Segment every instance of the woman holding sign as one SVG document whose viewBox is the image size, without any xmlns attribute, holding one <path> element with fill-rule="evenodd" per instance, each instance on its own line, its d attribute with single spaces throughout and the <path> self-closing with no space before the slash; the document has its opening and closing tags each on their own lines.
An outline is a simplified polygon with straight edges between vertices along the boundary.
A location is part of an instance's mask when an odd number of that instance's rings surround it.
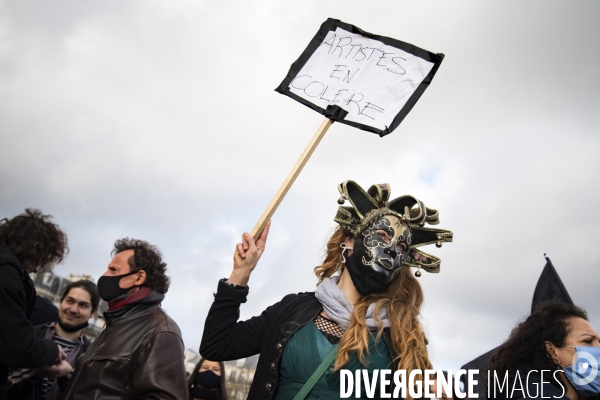
<svg viewBox="0 0 600 400">
<path fill-rule="evenodd" d="M 339 185 L 341 205 L 348 199 L 351 206 L 340 206 L 334 220 L 340 225 L 329 240 L 325 260 L 314 269 L 319 281 L 315 292 L 288 295 L 261 314 L 246 321 L 238 321 L 240 304 L 246 301 L 249 277 L 265 248 L 268 232 L 268 225 L 256 241 L 245 232 L 234 254 L 234 267 L 229 279 L 220 281 L 214 302 L 207 317 L 200 350 L 202 356 L 216 360 L 236 359 L 260 353 L 255 376 L 248 397 L 252 399 L 340 398 L 341 370 L 353 396 L 376 397 L 381 394 L 379 377 L 365 385 L 360 382 L 349 383 L 356 370 L 364 370 L 371 380 L 376 370 L 406 370 L 407 375 L 414 369 L 430 369 L 425 337 L 418 318 L 423 299 L 422 290 L 409 267 L 421 268 L 429 272 L 439 272 L 440 259 L 417 250 L 418 246 L 452 241 L 452 232 L 423 227 L 426 223 L 438 224 L 438 212 L 428 208 L 420 201 L 410 196 L 403 196 L 388 202 L 390 191 L 389 184 L 374 185 L 366 192 L 354 182 L 347 181 Z M 392 388 L 384 384 L 387 393 Z"/>
</svg>

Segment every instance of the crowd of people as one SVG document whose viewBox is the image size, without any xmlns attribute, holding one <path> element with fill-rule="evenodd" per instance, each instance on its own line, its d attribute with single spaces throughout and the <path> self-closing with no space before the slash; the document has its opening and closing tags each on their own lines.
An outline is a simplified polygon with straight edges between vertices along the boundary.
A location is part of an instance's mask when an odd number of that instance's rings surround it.
<svg viewBox="0 0 600 400">
<path fill-rule="evenodd" d="M 200 348 L 201 359 L 187 377 L 184 366 L 184 348 L 179 327 L 160 306 L 171 284 L 159 249 L 145 241 L 127 238 L 116 240 L 107 269 L 96 284 L 88 280 L 75 281 L 64 287 L 56 316 L 42 322 L 33 311 L 42 307 L 29 274 L 49 270 L 68 253 L 67 235 L 41 211 L 30 209 L 13 218 L 0 221 L 0 328 L 0 399 L 65 400 L 102 399 L 227 399 L 224 361 L 260 355 L 248 399 L 335 399 L 340 397 L 340 369 L 371 372 L 382 369 L 411 371 L 433 369 L 427 350 L 428 341 L 418 318 L 425 297 L 418 281 L 421 271 L 439 272 L 440 259 L 420 250 L 420 246 L 452 242 L 453 232 L 424 226 L 439 224 L 439 213 L 411 195 L 391 199 L 389 184 L 372 185 L 367 191 L 351 180 L 339 185 L 340 205 L 334 220 L 339 225 L 329 240 L 323 263 L 314 268 L 318 283 L 314 292 L 290 294 L 249 320 L 239 321 L 239 306 L 247 300 L 250 277 L 266 247 L 270 224 L 255 239 L 246 232 L 234 250 L 233 269 L 229 277 L 218 282 L 218 287 L 206 320 Z M 527 385 L 545 389 L 546 396 L 575 400 L 600 398 L 600 377 L 582 376 L 576 362 L 582 357 L 600 363 L 600 338 L 580 307 L 558 303 L 547 303 L 536 310 L 514 330 L 508 340 L 496 351 L 487 368 L 513 381 L 518 374 L 527 375 Z M 106 327 L 92 343 L 84 334 L 89 319 L 97 313 L 100 298 L 109 304 L 103 315 Z M 528 391 L 499 391 L 493 398 L 537 398 Z M 377 385 L 376 396 L 394 389 Z M 444 400 L 456 397 L 453 390 L 443 393 Z M 541 370 L 554 372 L 545 377 Z"/>
</svg>

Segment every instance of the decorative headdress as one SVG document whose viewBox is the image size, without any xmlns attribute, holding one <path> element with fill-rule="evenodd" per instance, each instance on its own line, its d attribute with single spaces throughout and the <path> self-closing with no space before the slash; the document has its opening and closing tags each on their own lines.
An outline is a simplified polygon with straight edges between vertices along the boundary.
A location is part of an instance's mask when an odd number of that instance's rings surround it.
<svg viewBox="0 0 600 400">
<path fill-rule="evenodd" d="M 439 273 L 441 259 L 416 249 L 417 247 L 435 243 L 437 247 L 441 247 L 443 242 L 452 242 L 453 235 L 451 231 L 429 228 L 424 228 L 425 224 L 435 225 L 439 224 L 439 214 L 437 210 L 427 208 L 423 202 L 409 195 L 401 196 L 388 202 L 390 194 L 390 187 L 388 183 L 372 185 L 366 193 L 355 181 L 348 180 L 337 186 L 341 196 L 337 203 L 344 204 L 345 200 L 349 200 L 353 207 L 340 206 L 334 220 L 346 230 L 355 236 L 359 233 L 372 221 L 386 215 L 394 215 L 409 226 L 412 236 L 411 251 L 408 260 L 403 264 L 411 267 L 422 268 L 429 273 Z"/>
</svg>

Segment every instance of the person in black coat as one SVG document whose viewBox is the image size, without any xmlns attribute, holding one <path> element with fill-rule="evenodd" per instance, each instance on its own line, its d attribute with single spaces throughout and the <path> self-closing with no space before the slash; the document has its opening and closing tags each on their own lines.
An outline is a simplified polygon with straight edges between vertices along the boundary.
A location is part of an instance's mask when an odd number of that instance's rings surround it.
<svg viewBox="0 0 600 400">
<path fill-rule="evenodd" d="M 35 337 L 33 327 L 28 319 L 35 304 L 36 292 L 29 274 L 62 261 L 68 249 L 66 234 L 55 224 L 49 221 L 52 216 L 44 215 L 38 210 L 28 209 L 24 213 L 9 220 L 5 219 L 0 221 L 0 314 L 2 321 L 0 325 L 0 400 L 5 397 L 9 385 L 8 378 L 8 368 L 28 367 L 35 368 L 56 364 L 56 368 L 61 368 L 66 355 L 53 341 Z"/>
</svg>

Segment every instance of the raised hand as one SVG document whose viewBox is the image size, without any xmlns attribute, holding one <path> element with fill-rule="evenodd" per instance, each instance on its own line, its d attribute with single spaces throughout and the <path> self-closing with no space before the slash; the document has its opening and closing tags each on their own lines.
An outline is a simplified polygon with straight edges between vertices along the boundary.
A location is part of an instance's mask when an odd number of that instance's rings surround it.
<svg viewBox="0 0 600 400">
<path fill-rule="evenodd" d="M 228 281 L 233 284 L 245 286 L 248 283 L 250 274 L 256 266 L 265 249 L 271 222 L 269 221 L 256 241 L 254 239 L 249 233 L 245 232 L 242 236 L 242 242 L 236 245 L 236 250 L 234 253 L 234 265 L 232 273 Z"/>
</svg>

